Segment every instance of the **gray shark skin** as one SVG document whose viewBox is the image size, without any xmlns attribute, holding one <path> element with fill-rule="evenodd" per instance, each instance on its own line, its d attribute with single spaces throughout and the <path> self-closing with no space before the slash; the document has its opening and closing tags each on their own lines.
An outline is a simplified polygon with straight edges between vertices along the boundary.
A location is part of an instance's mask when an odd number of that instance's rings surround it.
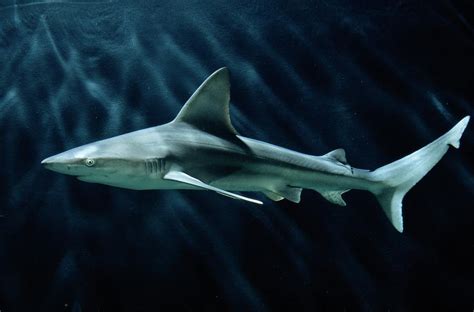
<svg viewBox="0 0 474 312">
<path fill-rule="evenodd" d="M 371 191 L 377 198 L 388 218 L 399 232 L 403 232 L 402 198 L 446 153 L 450 145 L 459 149 L 459 141 L 469 121 L 469 115 L 464 118 L 445 134 L 431 143 L 407 156 L 373 171 L 357 169 L 348 164 L 343 149 L 338 149 L 322 156 L 312 156 L 260 141 L 240 136 L 231 124 L 229 113 L 230 87 L 228 70 L 222 67 L 206 79 L 185 104 L 175 119 L 169 123 L 125 134 L 78 147 L 43 160 L 42 164 L 48 169 L 61 173 L 75 176 L 82 181 L 136 190 L 165 189 L 181 189 L 210 190 L 229 197 L 258 204 L 263 202 L 235 193 L 241 191 L 261 192 L 274 201 L 285 199 L 298 203 L 303 189 L 313 189 L 335 205 L 346 205 L 341 195 L 352 189 Z"/>
</svg>

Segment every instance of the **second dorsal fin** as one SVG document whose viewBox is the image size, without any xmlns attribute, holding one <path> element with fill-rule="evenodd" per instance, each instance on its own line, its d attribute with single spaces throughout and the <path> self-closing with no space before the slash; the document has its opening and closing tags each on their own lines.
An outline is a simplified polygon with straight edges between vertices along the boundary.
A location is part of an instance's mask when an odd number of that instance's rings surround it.
<svg viewBox="0 0 474 312">
<path fill-rule="evenodd" d="M 324 157 L 332 159 L 337 161 L 343 164 L 348 164 L 346 157 L 346 154 L 344 149 L 340 148 L 335 150 L 334 150 L 322 156 Z"/>
<path fill-rule="evenodd" d="M 190 124 L 203 131 L 218 135 L 238 134 L 231 123 L 229 112 L 230 90 L 229 74 L 228 69 L 224 67 L 219 69 L 206 79 L 187 101 L 177 116 L 173 121 L 184 122 Z"/>
</svg>

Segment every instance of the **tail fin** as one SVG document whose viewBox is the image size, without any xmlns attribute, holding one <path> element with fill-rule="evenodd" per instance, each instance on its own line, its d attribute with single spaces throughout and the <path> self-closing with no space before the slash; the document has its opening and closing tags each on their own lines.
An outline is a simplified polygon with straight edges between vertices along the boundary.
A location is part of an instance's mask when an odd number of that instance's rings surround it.
<svg viewBox="0 0 474 312">
<path fill-rule="evenodd" d="M 449 131 L 431 143 L 407 156 L 389 164 L 379 168 L 371 173 L 374 180 L 381 182 L 371 191 L 375 194 L 385 213 L 399 233 L 403 231 L 402 202 L 404 196 L 422 177 L 426 175 L 443 156 L 447 151 L 450 145 L 458 149 L 460 144 L 459 141 L 471 117 L 467 116 L 460 121 Z"/>
</svg>

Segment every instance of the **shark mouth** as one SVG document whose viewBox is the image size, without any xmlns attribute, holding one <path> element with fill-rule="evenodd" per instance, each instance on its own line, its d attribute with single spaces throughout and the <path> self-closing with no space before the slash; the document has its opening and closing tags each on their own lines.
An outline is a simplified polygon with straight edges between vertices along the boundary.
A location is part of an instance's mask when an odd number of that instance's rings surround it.
<svg viewBox="0 0 474 312">
<path fill-rule="evenodd" d="M 76 178 L 81 181 L 86 182 L 97 182 L 99 177 L 99 180 L 102 176 L 85 175 L 83 176 L 77 176 Z"/>
<path fill-rule="evenodd" d="M 82 176 L 77 176 L 76 178 L 81 181 L 88 182 L 96 182 L 102 179 L 106 179 L 109 178 L 109 175 L 80 175 Z"/>
</svg>

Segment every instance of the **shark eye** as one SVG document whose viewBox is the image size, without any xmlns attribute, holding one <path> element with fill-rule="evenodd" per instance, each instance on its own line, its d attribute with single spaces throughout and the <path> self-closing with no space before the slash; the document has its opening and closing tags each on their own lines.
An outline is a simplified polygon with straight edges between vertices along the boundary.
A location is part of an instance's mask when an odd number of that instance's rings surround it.
<svg viewBox="0 0 474 312">
<path fill-rule="evenodd" d="M 85 160 L 85 165 L 89 167 L 93 166 L 95 164 L 95 160 L 93 159 L 88 158 L 88 159 Z"/>
</svg>

